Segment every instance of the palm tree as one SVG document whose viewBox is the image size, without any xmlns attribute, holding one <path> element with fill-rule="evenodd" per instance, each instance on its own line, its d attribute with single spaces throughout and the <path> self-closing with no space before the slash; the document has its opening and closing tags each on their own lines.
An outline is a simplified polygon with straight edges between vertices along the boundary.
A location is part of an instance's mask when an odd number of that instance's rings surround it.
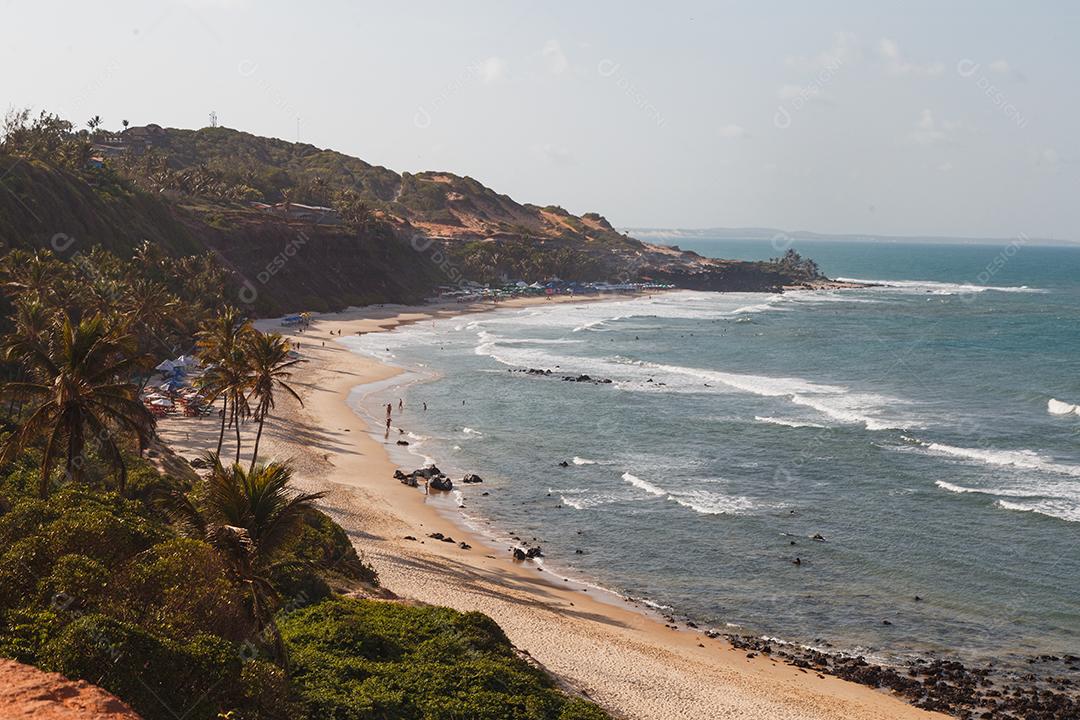
<svg viewBox="0 0 1080 720">
<path fill-rule="evenodd" d="M 125 315 L 138 335 L 141 347 L 149 352 L 154 346 L 171 354 L 175 349 L 166 339 L 175 323 L 176 312 L 179 306 L 179 300 L 160 283 L 142 278 L 135 278 L 124 289 L 124 301 Z"/>
<path fill-rule="evenodd" d="M 227 307 L 214 318 L 205 322 L 197 334 L 197 354 L 208 370 L 199 380 L 199 385 L 208 391 L 208 402 L 212 404 L 219 397 L 223 398 L 222 419 L 216 454 L 220 454 L 227 420 L 236 421 L 237 449 L 237 463 L 240 450 L 239 423 L 247 408 L 245 395 L 247 382 L 246 362 L 241 351 L 242 340 L 251 330 L 250 323 L 243 319 L 235 308 Z M 230 416 L 229 411 L 230 403 L 233 409 Z"/>
<path fill-rule="evenodd" d="M 120 448 L 120 436 L 126 433 L 136 437 L 141 449 L 153 436 L 154 419 L 138 400 L 135 385 L 122 379 L 145 364 L 146 358 L 137 354 L 133 337 L 107 324 L 101 316 L 94 316 L 75 323 L 68 316 L 56 322 L 40 337 L 15 337 L 5 344 L 9 356 L 19 359 L 30 376 L 29 380 L 4 383 L 0 393 L 17 393 L 28 398 L 33 408 L 0 449 L 0 463 L 10 462 L 16 454 L 38 438 L 46 437 L 38 494 L 47 496 L 51 468 L 57 455 L 63 453 L 65 474 L 70 480 L 83 480 L 87 437 L 94 441 L 101 456 L 117 473 L 119 490 L 123 492 L 126 482 L 126 468 Z"/>
<path fill-rule="evenodd" d="M 250 381 L 251 391 L 248 399 L 256 399 L 254 417 L 259 422 L 249 471 L 255 467 L 262 432 L 266 416 L 275 407 L 275 389 L 281 389 L 290 395 L 303 405 L 302 399 L 286 381 L 291 378 L 292 372 L 288 369 L 298 364 L 301 360 L 290 357 L 290 343 L 278 333 L 263 333 L 255 332 L 249 336 L 246 348 L 251 377 Z"/>
<path fill-rule="evenodd" d="M 165 507 L 184 533 L 206 541 L 224 558 L 235 579 L 249 588 L 252 617 L 259 629 L 268 630 L 278 659 L 285 660 L 285 650 L 273 618 L 279 596 L 272 579 L 275 574 L 300 563 L 280 557 L 281 551 L 300 530 L 305 517 L 326 493 L 295 493 L 288 487 L 293 473 L 286 464 L 255 465 L 246 472 L 238 462 L 224 468 L 217 454 L 209 453 L 206 458 L 211 470 L 205 481 L 205 500 L 198 507 L 182 492 L 174 491 L 165 498 Z"/>
<path fill-rule="evenodd" d="M 16 297 L 30 297 L 44 305 L 50 305 L 58 290 L 69 275 L 69 268 L 59 260 L 49 250 L 37 250 L 32 253 L 17 249 L 11 251 L 0 264 L 0 274 L 3 278 L 5 291 Z"/>
<path fill-rule="evenodd" d="M 4 358 L 9 361 L 14 361 L 14 379 L 23 380 L 26 376 L 22 363 L 29 349 L 40 344 L 54 317 L 47 308 L 31 296 L 15 302 L 14 330 L 6 337 L 2 346 Z M 10 395 L 7 416 L 10 420 L 14 416 L 15 405 L 22 399 L 19 393 L 13 391 Z"/>
</svg>

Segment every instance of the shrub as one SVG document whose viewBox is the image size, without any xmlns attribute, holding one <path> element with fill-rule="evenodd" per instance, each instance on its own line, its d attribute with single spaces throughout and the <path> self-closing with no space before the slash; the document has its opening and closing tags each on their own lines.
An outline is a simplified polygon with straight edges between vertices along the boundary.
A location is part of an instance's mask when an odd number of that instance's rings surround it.
<svg viewBox="0 0 1080 720">
<path fill-rule="evenodd" d="M 325 513 L 315 510 L 307 513 L 298 533 L 280 552 L 281 557 L 292 562 L 274 573 L 273 580 L 283 599 L 285 605 L 292 608 L 313 604 L 329 597 L 332 593 L 331 585 L 348 588 L 357 581 L 378 585 L 378 575 L 374 568 L 363 561 L 352 544 L 346 532 Z"/>
<path fill-rule="evenodd" d="M 46 539 L 37 535 L 30 535 L 12 543 L 0 557 L 0 608 L 16 608 L 31 597 L 41 577 L 45 575 L 52 562 L 52 557 Z"/>
<path fill-rule="evenodd" d="M 82 553 L 111 565 L 144 550 L 167 535 L 163 527 L 149 518 L 139 503 L 122 499 L 114 493 L 102 493 L 80 488 L 69 487 L 51 496 L 45 504 L 56 512 L 55 518 L 38 529 L 39 534 L 46 539 L 54 557 L 69 553 Z"/>
<path fill-rule="evenodd" d="M 50 574 L 40 582 L 38 589 L 38 600 L 41 605 L 46 606 L 59 603 L 69 610 L 84 610 L 97 606 L 109 583 L 110 571 L 99 561 L 82 554 L 71 554 L 60 557 L 54 565 Z"/>
<path fill-rule="evenodd" d="M 409 606 L 397 603 L 337 598 L 283 616 L 280 625 L 293 662 L 293 690 L 298 718 L 348 720 L 375 718 L 421 719 L 465 717 L 478 720 L 596 720 L 608 717 L 591 703 L 569 698 L 557 690 L 548 676 L 520 658 L 495 622 L 480 613 L 462 613 L 446 608 Z"/>
<path fill-rule="evenodd" d="M 252 634 L 254 629 L 248 610 L 248 593 L 230 578 L 220 557 L 206 542 L 185 538 L 176 538 L 157 544 L 134 558 L 123 568 L 113 586 L 111 614 L 171 638 L 186 638 L 197 632 L 208 632 L 232 640 L 240 641 Z"/>
<path fill-rule="evenodd" d="M 42 649 L 41 667 L 99 685 L 127 701 L 145 720 L 173 720 L 177 717 L 211 720 L 222 712 L 251 706 L 260 692 L 282 697 L 284 676 L 263 667 L 262 661 L 242 659 L 237 647 L 217 637 L 201 634 L 184 643 L 158 638 L 130 624 L 100 615 L 88 615 L 71 622 L 57 637 Z M 275 717 L 268 707 L 260 717 Z M 245 664 L 254 666 L 245 672 Z"/>
<path fill-rule="evenodd" d="M 35 610 L 15 609 L 0 613 L 0 656 L 14 658 L 25 663 L 36 663 L 41 649 L 47 641 L 58 633 L 63 623 L 61 615 L 53 610 Z"/>
</svg>

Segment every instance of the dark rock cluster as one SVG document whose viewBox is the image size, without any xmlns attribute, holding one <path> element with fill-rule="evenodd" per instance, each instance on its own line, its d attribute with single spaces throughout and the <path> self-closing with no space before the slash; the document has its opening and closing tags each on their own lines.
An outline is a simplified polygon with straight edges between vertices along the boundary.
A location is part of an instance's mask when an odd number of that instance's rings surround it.
<svg viewBox="0 0 1080 720">
<path fill-rule="evenodd" d="M 968 667 L 958 661 L 931 657 L 912 660 L 904 667 L 887 667 L 868 662 L 864 657 L 824 652 L 750 636 L 724 635 L 735 648 L 748 650 L 748 656 L 763 655 L 775 658 L 805 671 L 831 675 L 872 687 L 891 690 L 919 708 L 946 713 L 965 720 L 1073 720 L 1080 717 L 1080 682 L 1075 675 L 1080 669 L 1080 656 L 1039 656 L 1028 661 L 1047 665 L 1052 672 L 1018 675 L 1006 673 L 991 664 L 984 667 Z M 720 636 L 715 630 L 705 634 L 713 638 Z M 1054 665 L 1061 672 L 1053 672 Z"/>
<path fill-rule="evenodd" d="M 394 478 L 398 480 L 403 484 L 413 487 L 417 487 L 420 481 L 427 481 L 429 489 L 448 491 L 452 490 L 453 484 L 450 478 L 446 476 L 443 472 L 433 465 L 433 466 L 421 468 L 415 470 L 408 474 L 399 469 L 395 470 Z"/>
<path fill-rule="evenodd" d="M 593 378 L 585 374 L 578 375 L 554 375 L 561 378 L 562 381 L 598 384 L 611 384 L 613 381 L 607 378 Z M 514 372 L 540 376 L 553 376 L 551 369 L 545 369 L 529 368 L 527 369 L 511 369 L 507 372 Z"/>
</svg>

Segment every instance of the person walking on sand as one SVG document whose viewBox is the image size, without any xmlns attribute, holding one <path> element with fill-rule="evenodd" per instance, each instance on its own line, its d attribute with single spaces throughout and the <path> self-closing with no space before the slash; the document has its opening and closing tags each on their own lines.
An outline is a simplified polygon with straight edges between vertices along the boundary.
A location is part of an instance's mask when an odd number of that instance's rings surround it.
<svg viewBox="0 0 1080 720">
<path fill-rule="evenodd" d="M 399 411 L 403 411 L 403 399 L 399 398 L 398 407 Z"/>
</svg>

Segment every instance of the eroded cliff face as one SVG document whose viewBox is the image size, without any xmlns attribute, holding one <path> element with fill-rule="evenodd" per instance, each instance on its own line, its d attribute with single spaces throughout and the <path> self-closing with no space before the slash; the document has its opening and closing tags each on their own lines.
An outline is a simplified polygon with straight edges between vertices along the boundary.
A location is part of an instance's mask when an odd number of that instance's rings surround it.
<svg viewBox="0 0 1080 720">
<path fill-rule="evenodd" d="M 401 174 L 335 153 L 356 168 L 356 186 L 382 204 L 369 206 L 371 221 L 354 230 L 334 214 L 313 220 L 246 202 L 216 200 L 169 191 L 151 192 L 108 169 L 78 174 L 37 161 L 0 156 L 1 165 L 8 168 L 0 194 L 0 247 L 50 248 L 63 257 L 99 245 L 126 259 L 145 240 L 174 257 L 209 253 L 231 273 L 229 296 L 254 315 L 274 315 L 297 310 L 331 311 L 366 303 L 418 303 L 442 286 L 456 286 L 467 280 L 494 282 L 505 279 L 542 280 L 555 276 L 568 280 L 618 282 L 654 281 L 691 289 L 729 291 L 771 291 L 812 281 L 775 263 L 714 260 L 674 248 L 641 242 L 615 230 L 603 216 L 592 212 L 576 216 L 559 207 L 521 204 L 472 180 L 445 173 Z M 302 154 L 281 166 L 281 172 L 303 173 Z M 237 142 L 272 141 L 240 135 L 222 137 Z"/>
</svg>

